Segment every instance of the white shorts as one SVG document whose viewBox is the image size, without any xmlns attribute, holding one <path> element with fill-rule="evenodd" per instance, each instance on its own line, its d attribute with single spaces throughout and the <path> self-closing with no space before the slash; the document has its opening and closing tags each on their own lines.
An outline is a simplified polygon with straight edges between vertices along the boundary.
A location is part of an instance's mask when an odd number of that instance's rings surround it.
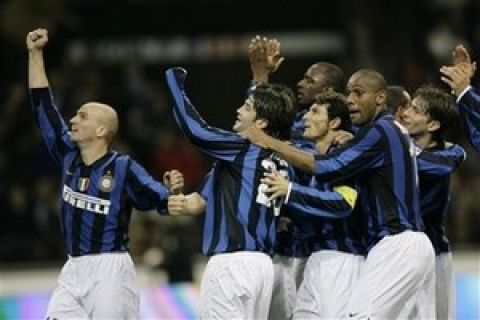
<svg viewBox="0 0 480 320">
<path fill-rule="evenodd" d="M 303 258 L 289 257 L 276 254 L 273 258 L 274 278 L 273 290 L 268 319 L 275 320 L 280 320 L 291 319 L 295 304 L 297 293 L 298 290 L 302 281 L 307 258 Z"/>
<path fill-rule="evenodd" d="M 312 254 L 309 258 L 304 273 L 304 280 L 297 295 L 297 299 L 293 319 L 339 319 L 345 316 L 345 309 L 351 297 L 352 289 L 356 282 L 360 274 L 365 259 L 364 256 L 330 250 L 322 250 Z"/>
<path fill-rule="evenodd" d="M 455 319 L 455 288 L 453 271 L 452 266 L 452 256 L 450 252 L 446 253 L 443 253 L 435 257 L 435 288 L 436 320 L 442 320 Z M 410 301 L 406 305 L 399 318 L 402 319 L 416 319 L 420 318 L 419 311 L 418 309 L 425 303 L 420 299 Z"/>
<path fill-rule="evenodd" d="M 139 297 L 134 264 L 128 253 L 105 253 L 103 254 L 87 255 L 79 257 L 69 257 L 62 269 L 58 279 L 58 284 L 53 293 L 48 306 L 46 318 L 55 319 L 139 319 Z"/>
<path fill-rule="evenodd" d="M 357 282 L 353 289 L 352 297 L 347 309 L 347 319 L 398 319 L 400 314 L 409 314 L 410 310 L 404 310 L 406 305 L 415 306 L 409 301 L 420 301 L 418 312 L 420 319 L 435 319 L 435 297 L 434 293 L 435 279 L 434 271 L 435 267 L 434 251 L 430 241 L 426 235 L 422 232 L 405 231 L 399 234 L 385 237 L 370 250 Z"/>
<path fill-rule="evenodd" d="M 435 258 L 435 282 L 436 304 L 437 319 L 440 320 L 455 319 L 455 287 L 454 274 L 452 264 L 452 255 L 451 252 L 442 253 Z"/>
<path fill-rule="evenodd" d="M 211 257 L 207 264 L 201 281 L 199 319 L 267 319 L 272 292 L 273 282 L 273 265 L 270 256 L 259 252 L 238 251 L 238 252 L 218 254 Z"/>
</svg>

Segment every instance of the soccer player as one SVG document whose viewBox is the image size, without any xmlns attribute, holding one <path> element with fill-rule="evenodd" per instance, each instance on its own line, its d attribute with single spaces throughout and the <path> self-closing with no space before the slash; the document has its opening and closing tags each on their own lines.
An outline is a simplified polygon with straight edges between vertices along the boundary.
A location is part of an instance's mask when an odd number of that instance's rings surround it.
<svg viewBox="0 0 480 320">
<path fill-rule="evenodd" d="M 396 319 L 407 301 L 413 296 L 417 297 L 424 295 L 425 304 L 418 314 L 427 318 L 435 318 L 435 309 L 434 296 L 425 294 L 434 292 L 434 252 L 428 237 L 422 232 L 423 224 L 420 215 L 418 181 L 413 143 L 406 132 L 394 122 L 393 115 L 386 113 L 386 82 L 381 74 L 371 69 L 363 69 L 354 73 L 348 80 L 347 89 L 350 114 L 353 124 L 359 126 L 360 130 L 351 142 L 327 155 L 313 155 L 296 149 L 270 137 L 260 130 L 251 127 L 246 136 L 253 142 L 278 153 L 292 165 L 315 174 L 317 181 L 335 183 L 355 177 L 360 181 L 360 204 L 367 223 L 367 256 L 346 311 L 346 316 L 356 319 Z"/>
<path fill-rule="evenodd" d="M 354 182 L 333 186 L 328 183 L 317 183 L 315 176 L 300 172 L 288 180 L 278 175 L 270 175 L 264 180 L 269 186 L 268 191 L 272 193 L 271 197 L 285 196 L 285 206 L 286 218 L 291 219 L 298 228 L 292 231 L 290 238 L 295 239 L 301 244 L 308 246 L 312 253 L 308 258 L 301 285 L 297 297 L 293 317 L 295 319 L 331 319 L 342 318 L 352 292 L 351 289 L 358 277 L 365 255 L 364 229 L 362 225 L 362 217 L 360 212 L 356 212 L 351 215 L 357 196 Z M 336 130 L 350 130 L 351 121 L 347 104 L 343 96 L 334 92 L 317 95 L 315 102 L 304 116 L 304 138 L 313 141 L 318 153 L 334 152 L 334 145 Z"/>
<path fill-rule="evenodd" d="M 96 102 L 89 102 L 80 107 L 75 115 L 70 121 L 71 129 L 68 128 L 55 105 L 44 66 L 43 50 L 48 41 L 47 29 L 37 29 L 27 33 L 26 42 L 28 53 L 28 81 L 34 115 L 50 153 L 62 171 L 62 186 L 60 224 L 69 258 L 63 267 L 47 309 L 46 319 L 135 319 L 139 317 L 139 296 L 134 265 L 128 251 L 128 230 L 132 207 L 142 210 L 155 209 L 165 214 L 169 192 L 165 186 L 155 180 L 136 162 L 129 157 L 111 150 L 109 146 L 118 129 L 118 120 L 115 110 L 108 105 Z M 183 184 L 183 178 L 174 172 L 170 172 L 167 179 L 172 189 L 181 188 Z"/>
<path fill-rule="evenodd" d="M 457 113 L 450 95 L 434 87 L 421 87 L 414 93 L 412 103 L 400 114 L 400 121 L 422 151 L 417 158 L 419 170 L 420 194 L 420 202 L 422 217 L 425 227 L 425 232 L 432 242 L 436 254 L 435 263 L 435 277 L 436 319 L 453 319 L 455 315 L 455 291 L 451 249 L 446 233 L 445 226 L 450 197 L 450 188 L 451 174 L 466 157 L 465 151 L 461 146 L 446 142 L 445 133 L 457 117 Z"/>
<path fill-rule="evenodd" d="M 281 216 L 278 226 L 279 232 L 273 259 L 274 267 L 274 281 L 272 297 L 269 314 L 269 320 L 291 319 L 293 313 L 298 289 L 302 281 L 306 261 L 312 250 L 311 243 L 307 239 L 311 230 L 311 223 L 300 215 L 290 214 L 292 207 L 288 207 L 284 209 L 285 216 Z M 304 139 L 304 116 L 314 101 L 317 94 L 329 92 L 339 92 L 344 89 L 345 79 L 343 71 L 337 66 L 326 62 L 317 62 L 309 67 L 297 85 L 297 109 L 296 118 L 292 130 L 292 144 L 296 147 L 309 152 L 315 152 L 315 146 L 312 140 Z M 256 36 L 251 40 L 248 53 L 252 75 L 252 84 L 256 85 L 268 83 L 270 77 L 279 67 L 284 59 L 280 54 L 280 44 L 277 40 L 264 37 Z"/>
<path fill-rule="evenodd" d="M 469 54 L 464 46 L 460 45 L 453 50 L 453 66 L 442 66 L 440 70 L 442 75 L 440 79 L 449 85 L 453 93 L 457 98 L 457 105 L 464 124 L 464 130 L 471 145 L 478 151 L 480 151 L 480 93 L 471 86 L 471 79 L 476 71 L 476 62 L 472 62 Z"/>
<path fill-rule="evenodd" d="M 276 220 L 275 215 L 279 213 L 281 203 L 277 201 L 270 201 L 264 191 L 266 186 L 259 181 L 267 171 L 287 174 L 287 164 L 275 155 L 252 144 L 243 136 L 246 130 L 252 126 L 264 129 L 272 135 L 282 140 L 288 140 L 290 136 L 290 128 L 294 120 L 295 112 L 290 89 L 280 85 L 260 85 L 252 90 L 242 106 L 237 109 L 237 117 L 232 132 L 211 127 L 204 121 L 190 101 L 184 90 L 186 71 L 180 68 L 173 68 L 166 72 L 167 82 L 173 99 L 174 113 L 177 123 L 192 143 L 216 160 L 212 171 L 207 177 L 201 193 L 206 202 L 206 211 L 203 238 L 203 253 L 210 257 L 202 278 L 199 317 L 203 319 L 266 319 L 271 297 L 273 278 L 273 267 L 271 257 L 276 236 Z"/>
</svg>

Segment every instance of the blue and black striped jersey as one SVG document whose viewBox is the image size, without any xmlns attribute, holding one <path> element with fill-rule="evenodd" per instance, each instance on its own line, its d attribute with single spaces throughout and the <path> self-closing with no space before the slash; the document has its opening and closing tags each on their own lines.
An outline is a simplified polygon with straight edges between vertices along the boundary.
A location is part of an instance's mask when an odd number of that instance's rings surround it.
<svg viewBox="0 0 480 320">
<path fill-rule="evenodd" d="M 282 172 L 287 172 L 287 165 L 285 161 L 279 159 L 270 152 L 262 149 L 235 133 L 209 126 L 200 116 L 184 91 L 183 84 L 186 74 L 183 69 L 169 69 L 166 73 L 167 82 L 173 99 L 175 118 L 179 126 L 194 145 L 215 159 L 214 167 L 204 183 L 201 194 L 206 198 L 206 213 L 204 221 L 203 244 L 203 253 L 208 256 L 220 253 L 239 251 L 258 251 L 272 254 L 276 233 L 275 203 L 271 203 L 261 189 L 267 185 L 261 185 L 260 180 L 266 171 L 273 169 Z"/>
<path fill-rule="evenodd" d="M 89 254 L 128 251 L 128 231 L 132 207 L 142 210 L 149 210 L 154 209 L 165 214 L 168 195 L 168 190 L 160 183 L 156 181 L 137 163 L 125 155 L 110 151 L 91 165 L 84 165 L 79 150 L 76 145 L 70 138 L 68 128 L 55 105 L 52 94 L 49 88 L 37 88 L 30 91 L 33 110 L 36 120 L 48 149 L 54 160 L 62 168 L 62 190 L 60 224 L 68 254 L 72 256 L 79 256 Z"/>
<path fill-rule="evenodd" d="M 299 139 L 303 139 L 303 135 L 305 126 L 304 124 L 304 120 L 303 118 L 306 113 L 309 110 L 303 110 L 297 112 L 294 123 L 293 123 L 291 131 L 291 135 L 293 140 Z"/>
<path fill-rule="evenodd" d="M 365 243 L 364 238 L 365 232 L 363 215 L 359 212 L 352 213 L 356 199 L 356 194 L 351 197 L 336 190 L 328 183 L 318 184 L 314 176 L 302 174 L 298 175 L 292 174 L 292 187 L 288 201 L 284 208 L 281 220 L 288 222 L 278 236 L 279 240 L 275 250 L 282 255 L 301 257 L 308 253 L 324 250 L 334 250 L 357 254 L 365 254 Z M 350 183 L 346 185 L 354 190 L 355 186 Z"/>
<path fill-rule="evenodd" d="M 316 155 L 315 160 L 315 173 L 319 182 L 328 182 L 334 184 L 354 177 L 360 183 L 359 204 L 367 219 L 367 244 L 369 249 L 385 236 L 397 234 L 405 230 L 424 230 L 420 214 L 418 180 L 415 151 L 414 145 L 406 132 L 395 123 L 392 114 L 382 113 L 377 116 L 374 122 L 362 127 L 351 142 L 346 145 L 335 150 L 327 155 Z"/>
<path fill-rule="evenodd" d="M 480 151 L 480 94 L 473 88 L 469 88 L 457 103 L 460 115 L 463 121 L 463 127 L 467 137 L 472 146 L 478 151 Z"/>
<path fill-rule="evenodd" d="M 454 145 L 447 147 L 436 147 L 423 150 L 417 157 L 420 187 L 420 207 L 425 228 L 425 232 L 430 239 L 437 255 L 446 252 L 450 252 L 450 245 L 446 233 L 445 226 L 448 207 L 450 200 L 450 187 L 451 175 L 466 158 L 465 150 L 459 145 Z"/>
</svg>

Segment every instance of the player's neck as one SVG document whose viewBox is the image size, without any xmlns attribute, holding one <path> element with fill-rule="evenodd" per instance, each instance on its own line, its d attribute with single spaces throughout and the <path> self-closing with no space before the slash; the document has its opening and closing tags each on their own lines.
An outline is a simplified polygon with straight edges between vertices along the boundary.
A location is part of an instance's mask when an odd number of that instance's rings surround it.
<svg viewBox="0 0 480 320">
<path fill-rule="evenodd" d="M 92 164 L 97 160 L 104 156 L 108 151 L 108 145 L 104 143 L 91 143 L 89 144 L 83 145 L 79 144 L 80 151 L 83 163 L 87 165 L 91 165 Z"/>
<path fill-rule="evenodd" d="M 419 135 L 414 137 L 415 143 L 421 147 L 424 148 L 428 148 L 435 147 L 437 144 L 435 140 L 433 139 L 431 135 L 427 133 L 428 134 Z"/>
<path fill-rule="evenodd" d="M 332 143 L 333 139 L 333 135 L 330 134 L 330 132 L 325 135 L 317 140 L 315 144 L 316 148 L 317 151 L 321 154 L 326 154 L 330 147 Z"/>
</svg>

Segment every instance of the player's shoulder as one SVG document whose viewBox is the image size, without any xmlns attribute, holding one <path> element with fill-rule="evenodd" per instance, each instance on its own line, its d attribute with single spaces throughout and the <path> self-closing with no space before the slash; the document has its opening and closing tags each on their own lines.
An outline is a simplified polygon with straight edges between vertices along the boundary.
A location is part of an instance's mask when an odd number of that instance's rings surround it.
<svg viewBox="0 0 480 320">
<path fill-rule="evenodd" d="M 127 154 L 115 151 L 112 151 L 112 155 L 110 159 L 111 162 L 115 162 L 117 164 L 126 165 L 124 166 L 129 166 L 133 163 L 137 163 L 136 162 L 132 157 Z"/>
</svg>

